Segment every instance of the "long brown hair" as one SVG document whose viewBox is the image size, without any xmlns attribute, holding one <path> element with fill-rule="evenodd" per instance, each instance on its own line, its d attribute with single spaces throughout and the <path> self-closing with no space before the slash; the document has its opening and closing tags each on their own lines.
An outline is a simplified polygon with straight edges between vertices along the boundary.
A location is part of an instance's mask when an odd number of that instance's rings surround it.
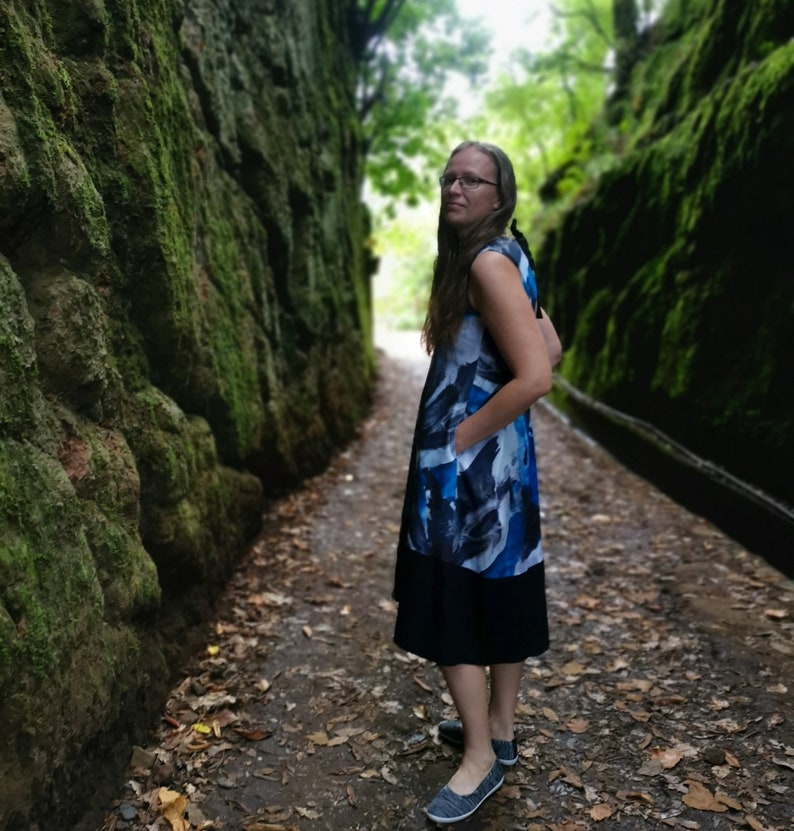
<svg viewBox="0 0 794 831">
<path fill-rule="evenodd" d="M 504 233 L 515 208 L 517 197 L 515 176 L 512 164 L 506 154 L 497 145 L 476 141 L 465 141 L 457 146 L 452 152 L 447 163 L 458 153 L 468 148 L 473 148 L 488 155 L 495 163 L 498 192 L 501 199 L 500 207 L 487 215 L 463 238 L 459 237 L 458 232 L 445 220 L 442 206 L 440 210 L 437 236 L 438 248 L 434 269 L 427 314 L 422 333 L 422 341 L 429 354 L 437 347 L 452 342 L 459 328 L 468 305 L 469 271 L 475 257 L 486 243 Z"/>
</svg>

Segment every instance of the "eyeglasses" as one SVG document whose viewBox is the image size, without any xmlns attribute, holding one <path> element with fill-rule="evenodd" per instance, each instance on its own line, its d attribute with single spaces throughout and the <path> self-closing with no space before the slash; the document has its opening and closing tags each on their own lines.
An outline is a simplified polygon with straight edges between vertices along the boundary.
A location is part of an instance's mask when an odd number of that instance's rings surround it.
<svg viewBox="0 0 794 831">
<path fill-rule="evenodd" d="M 486 184 L 498 187 L 497 183 L 480 178 L 471 176 L 455 176 L 451 174 L 445 174 L 438 179 L 442 190 L 450 189 L 456 181 L 460 182 L 461 188 L 473 190 L 478 188 L 482 184 Z"/>
</svg>

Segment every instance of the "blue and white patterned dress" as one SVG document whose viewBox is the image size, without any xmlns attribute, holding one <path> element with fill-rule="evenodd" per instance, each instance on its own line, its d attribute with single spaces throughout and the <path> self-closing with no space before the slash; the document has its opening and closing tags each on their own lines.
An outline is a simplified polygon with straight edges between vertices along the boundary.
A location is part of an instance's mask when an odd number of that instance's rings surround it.
<svg viewBox="0 0 794 831">
<path fill-rule="evenodd" d="M 394 595 L 399 604 L 394 641 L 402 648 L 443 665 L 466 663 L 483 665 L 522 661 L 549 648 L 534 439 L 529 411 L 496 433 L 456 455 L 453 436 L 459 423 L 486 403 L 512 376 L 476 310 L 468 309 L 454 343 L 435 349 L 420 403 L 405 498 L 397 560 Z M 537 303 L 535 276 L 525 254 L 515 240 L 500 236 L 481 249 L 496 251 L 508 257 L 517 267 L 529 298 Z"/>
</svg>

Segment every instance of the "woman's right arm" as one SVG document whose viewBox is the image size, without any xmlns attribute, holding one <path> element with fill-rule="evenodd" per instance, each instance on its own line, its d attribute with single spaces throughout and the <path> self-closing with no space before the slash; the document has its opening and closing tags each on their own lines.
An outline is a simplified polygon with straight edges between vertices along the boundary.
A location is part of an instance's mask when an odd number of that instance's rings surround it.
<svg viewBox="0 0 794 831">
<path fill-rule="evenodd" d="M 484 405 L 461 421 L 456 430 L 455 439 L 455 450 L 458 454 L 512 422 L 551 389 L 551 369 L 548 351 L 535 311 L 525 290 L 517 268 L 510 259 L 494 251 L 487 251 L 478 255 L 471 267 L 470 299 L 494 341 L 509 370 L 511 377 Z"/>
</svg>

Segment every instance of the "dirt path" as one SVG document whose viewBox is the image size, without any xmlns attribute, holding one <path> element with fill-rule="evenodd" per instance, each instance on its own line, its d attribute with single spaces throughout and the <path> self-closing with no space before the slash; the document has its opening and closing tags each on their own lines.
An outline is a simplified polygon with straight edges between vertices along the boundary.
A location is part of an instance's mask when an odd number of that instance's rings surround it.
<svg viewBox="0 0 794 831">
<path fill-rule="evenodd" d="M 536 414 L 553 648 L 543 658 L 528 661 L 518 724 L 521 758 L 502 789 L 476 816 L 454 827 L 495 831 L 583 831 L 587 829 L 794 829 L 794 585 L 779 574 L 620 466 L 541 406 Z M 274 831 L 431 829 L 421 809 L 454 770 L 455 753 L 437 742 L 433 726 L 453 712 L 437 667 L 398 651 L 390 641 L 395 609 L 390 597 L 394 550 L 415 411 L 426 365 L 414 345 L 390 341 L 374 410 L 357 442 L 326 472 L 268 514 L 265 530 L 230 583 L 215 621 L 208 627 L 207 652 L 196 657 L 172 695 L 151 746 L 137 753 L 127 787 L 107 813 L 103 829 L 208 829 Z"/>
</svg>

